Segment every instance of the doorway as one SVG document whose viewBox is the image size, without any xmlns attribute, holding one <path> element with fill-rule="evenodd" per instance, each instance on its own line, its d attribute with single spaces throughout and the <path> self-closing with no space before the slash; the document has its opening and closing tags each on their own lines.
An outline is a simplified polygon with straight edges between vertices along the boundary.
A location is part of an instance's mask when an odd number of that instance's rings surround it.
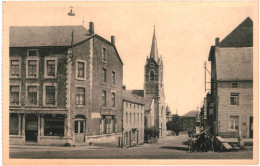
<svg viewBox="0 0 260 166">
<path fill-rule="evenodd" d="M 249 128 L 250 134 L 250 138 L 253 138 L 253 117 L 251 115 L 250 120 L 250 124 Z"/>
<path fill-rule="evenodd" d="M 76 117 L 76 118 L 74 122 L 74 134 L 75 142 L 78 143 L 84 143 L 85 137 L 85 117 L 81 115 L 77 116 Z"/>
<path fill-rule="evenodd" d="M 26 121 L 25 119 L 25 138 L 26 142 L 37 142 L 38 130 L 38 119 L 37 115 L 30 114 L 25 117 Z"/>
</svg>

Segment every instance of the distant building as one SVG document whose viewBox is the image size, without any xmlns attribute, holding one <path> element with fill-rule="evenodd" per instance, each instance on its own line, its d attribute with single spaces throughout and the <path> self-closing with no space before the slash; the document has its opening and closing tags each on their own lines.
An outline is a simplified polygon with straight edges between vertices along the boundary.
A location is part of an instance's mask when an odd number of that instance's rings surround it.
<svg viewBox="0 0 260 166">
<path fill-rule="evenodd" d="M 253 138 L 253 21 L 248 17 L 226 37 L 220 42 L 218 38 L 216 38 L 215 46 L 211 46 L 208 60 L 211 62 L 211 90 L 207 97 L 207 111 L 208 115 L 207 122 L 213 128 L 213 132 L 218 135 L 224 137 L 237 137 L 239 129 L 240 130 L 244 138 Z"/>
<path fill-rule="evenodd" d="M 170 109 L 168 105 L 166 108 L 166 122 L 173 120 L 172 119 L 172 114 Z"/>
<path fill-rule="evenodd" d="M 9 81 L 10 85 L 10 103 L 9 110 L 10 118 L 9 131 L 11 144 L 22 144 L 26 142 L 35 142 L 39 144 L 46 145 L 72 143 L 83 143 L 104 141 L 109 142 L 114 142 L 121 135 L 122 101 L 122 92 L 123 64 L 116 49 L 114 37 L 109 41 L 94 33 L 94 25 L 91 21 L 89 31 L 82 26 L 46 26 L 10 27 L 10 77 Z"/>
<path fill-rule="evenodd" d="M 194 131 L 195 133 L 196 129 L 196 118 L 197 120 L 198 111 L 191 111 L 187 113 L 182 116 L 181 117 L 181 129 L 185 131 Z"/>
<path fill-rule="evenodd" d="M 143 97 L 138 96 L 130 93 L 126 91 L 123 91 L 123 130 L 124 146 L 129 147 L 134 146 L 138 144 L 142 144 L 144 141 L 144 110 Z"/>
</svg>

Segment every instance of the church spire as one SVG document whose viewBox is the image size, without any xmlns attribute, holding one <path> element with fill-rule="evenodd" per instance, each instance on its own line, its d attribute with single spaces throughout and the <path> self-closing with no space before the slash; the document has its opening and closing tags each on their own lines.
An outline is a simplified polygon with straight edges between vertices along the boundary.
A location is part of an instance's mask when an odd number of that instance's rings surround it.
<svg viewBox="0 0 260 166">
<path fill-rule="evenodd" d="M 154 30 L 152 42 L 151 50 L 150 54 L 150 58 L 153 58 L 157 63 L 159 58 L 158 55 L 158 50 L 156 36 L 155 30 L 155 26 L 154 25 Z"/>
</svg>

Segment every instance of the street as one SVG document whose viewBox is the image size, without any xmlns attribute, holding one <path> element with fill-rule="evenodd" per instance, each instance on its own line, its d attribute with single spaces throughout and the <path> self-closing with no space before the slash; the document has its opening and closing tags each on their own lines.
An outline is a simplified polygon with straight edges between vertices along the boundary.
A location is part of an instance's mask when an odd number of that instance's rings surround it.
<svg viewBox="0 0 260 166">
<path fill-rule="evenodd" d="M 253 154 L 252 150 L 247 151 L 229 152 L 199 152 L 187 153 L 187 145 L 183 145 L 183 142 L 187 140 L 187 135 L 174 136 L 176 137 L 170 136 L 159 139 L 158 143 L 152 144 L 146 144 L 135 147 L 122 149 L 117 147 L 86 146 L 76 147 L 51 147 L 27 145 L 25 146 L 10 146 L 10 158 L 14 158 L 51 159 L 63 159 L 61 158 L 70 159 L 91 159 L 95 158 L 106 159 L 252 159 Z"/>
</svg>

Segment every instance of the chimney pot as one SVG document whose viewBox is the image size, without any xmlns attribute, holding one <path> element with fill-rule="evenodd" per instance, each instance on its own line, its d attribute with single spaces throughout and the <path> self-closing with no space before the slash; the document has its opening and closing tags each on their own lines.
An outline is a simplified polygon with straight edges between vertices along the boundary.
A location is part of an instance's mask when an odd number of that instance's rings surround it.
<svg viewBox="0 0 260 166">
<path fill-rule="evenodd" d="M 217 38 L 219 37 L 215 38 L 215 46 L 218 46 L 219 42 L 219 38 Z"/>
<path fill-rule="evenodd" d="M 89 30 L 90 34 L 94 34 L 94 23 L 93 22 L 89 22 Z"/>
<path fill-rule="evenodd" d="M 111 36 L 111 42 L 114 46 L 115 44 L 115 36 Z"/>
</svg>

